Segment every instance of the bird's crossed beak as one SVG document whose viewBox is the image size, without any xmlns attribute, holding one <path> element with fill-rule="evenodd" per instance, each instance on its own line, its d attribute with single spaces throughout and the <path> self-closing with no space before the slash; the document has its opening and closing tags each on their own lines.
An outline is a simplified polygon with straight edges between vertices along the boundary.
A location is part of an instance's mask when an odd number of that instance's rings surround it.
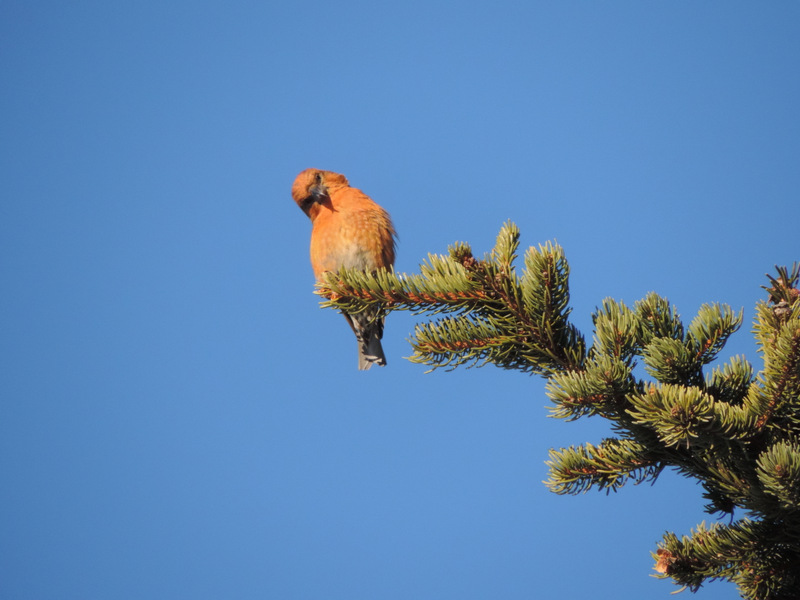
<svg viewBox="0 0 800 600">
<path fill-rule="evenodd" d="M 309 188 L 309 194 L 315 203 L 316 202 L 321 203 L 324 199 L 328 197 L 328 189 L 324 184 L 320 183 L 314 185 Z"/>
</svg>

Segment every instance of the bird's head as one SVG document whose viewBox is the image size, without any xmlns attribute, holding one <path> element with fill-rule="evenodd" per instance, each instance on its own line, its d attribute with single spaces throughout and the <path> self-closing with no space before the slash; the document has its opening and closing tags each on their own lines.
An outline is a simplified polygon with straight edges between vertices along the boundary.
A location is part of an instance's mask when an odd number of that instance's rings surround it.
<svg viewBox="0 0 800 600">
<path fill-rule="evenodd" d="M 323 205 L 332 208 L 331 204 L 330 193 L 331 188 L 349 186 L 347 179 L 343 175 L 329 171 L 310 168 L 301 172 L 296 178 L 292 187 L 292 197 L 305 214 L 313 219 Z"/>
</svg>

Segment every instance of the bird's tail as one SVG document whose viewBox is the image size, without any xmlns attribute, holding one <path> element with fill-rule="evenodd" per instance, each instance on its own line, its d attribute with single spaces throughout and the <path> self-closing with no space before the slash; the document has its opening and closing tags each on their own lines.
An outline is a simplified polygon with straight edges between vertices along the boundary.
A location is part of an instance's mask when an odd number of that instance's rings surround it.
<svg viewBox="0 0 800 600">
<path fill-rule="evenodd" d="M 368 370 L 374 364 L 381 366 L 386 366 L 386 359 L 381 342 L 383 332 L 385 315 L 382 310 L 376 309 L 353 314 L 343 313 L 357 337 L 359 354 L 358 359 L 358 370 Z"/>
<path fill-rule="evenodd" d="M 377 336 L 377 327 L 372 327 L 367 329 L 363 332 L 367 339 L 359 339 L 359 349 L 358 368 L 361 370 L 367 370 L 374 364 L 381 366 L 386 366 L 386 358 L 382 346 L 380 337 Z"/>
</svg>

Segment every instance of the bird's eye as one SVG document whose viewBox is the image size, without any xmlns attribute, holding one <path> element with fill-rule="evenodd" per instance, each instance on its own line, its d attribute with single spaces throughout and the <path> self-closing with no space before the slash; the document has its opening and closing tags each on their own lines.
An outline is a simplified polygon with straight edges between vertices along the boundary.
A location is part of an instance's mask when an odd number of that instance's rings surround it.
<svg viewBox="0 0 800 600">
<path fill-rule="evenodd" d="M 318 185 L 322 183 L 322 173 L 320 172 L 316 172 L 315 175 L 315 184 Z"/>
</svg>

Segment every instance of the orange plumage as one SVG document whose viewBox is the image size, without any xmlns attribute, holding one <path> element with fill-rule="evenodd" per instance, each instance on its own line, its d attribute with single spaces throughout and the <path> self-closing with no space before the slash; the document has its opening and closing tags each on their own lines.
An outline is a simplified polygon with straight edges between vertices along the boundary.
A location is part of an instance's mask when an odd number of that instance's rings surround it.
<svg viewBox="0 0 800 600">
<path fill-rule="evenodd" d="M 312 267 L 317 280 L 325 272 L 338 270 L 344 267 L 373 272 L 382 267 L 391 268 L 395 258 L 395 232 L 388 213 L 360 190 L 352 188 L 344 175 L 319 169 L 306 169 L 297 176 L 292 187 L 292 197 L 312 222 L 310 253 Z M 384 366 L 386 361 L 381 343 L 385 313 L 380 308 L 352 314 L 343 313 L 357 337 L 359 348 L 359 369 L 366 370 L 374 364 Z"/>
</svg>

